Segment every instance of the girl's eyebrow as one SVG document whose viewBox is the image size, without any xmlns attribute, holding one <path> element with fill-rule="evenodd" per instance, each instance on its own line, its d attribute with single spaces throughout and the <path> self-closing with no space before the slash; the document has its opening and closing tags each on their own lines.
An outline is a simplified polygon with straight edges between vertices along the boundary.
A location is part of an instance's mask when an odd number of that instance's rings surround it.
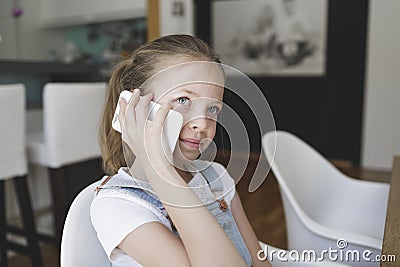
<svg viewBox="0 0 400 267">
<path fill-rule="evenodd" d="M 217 100 L 213 102 L 213 104 L 221 107 L 222 109 L 223 104 L 221 103 L 222 102 Z"/>
<path fill-rule="evenodd" d="M 195 92 L 192 91 L 188 89 L 183 89 L 183 92 L 187 93 L 191 95 L 193 95 L 197 97 L 199 97 L 199 95 Z M 216 103 L 220 103 L 223 101 L 217 100 L 212 101 Z"/>
<path fill-rule="evenodd" d="M 195 96 L 198 97 L 198 94 L 188 89 L 184 89 L 183 91 L 187 93 Z"/>
</svg>

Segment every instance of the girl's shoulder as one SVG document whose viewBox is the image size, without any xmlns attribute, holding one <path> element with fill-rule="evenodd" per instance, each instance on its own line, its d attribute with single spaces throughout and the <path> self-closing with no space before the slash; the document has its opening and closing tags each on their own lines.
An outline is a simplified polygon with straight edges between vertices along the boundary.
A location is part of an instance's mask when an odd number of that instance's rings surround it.
<svg viewBox="0 0 400 267">
<path fill-rule="evenodd" d="M 137 213 L 153 213 L 163 223 L 167 223 L 162 212 L 162 204 L 154 197 L 154 193 L 149 183 L 144 182 L 129 175 L 126 168 L 121 168 L 118 173 L 110 177 L 103 177 L 99 190 L 95 194 L 92 204 L 92 208 L 98 210 L 106 210 L 111 207 L 108 205 L 114 205 L 118 207 L 118 209 L 125 208 L 130 209 L 135 208 Z"/>
<path fill-rule="evenodd" d="M 171 227 L 168 222 L 161 217 L 157 215 L 149 209 L 139 204 L 123 198 L 111 197 L 97 198 L 93 201 L 90 210 L 91 222 L 104 249 L 109 258 L 111 259 L 112 252 L 116 249 L 119 243 L 130 233 L 142 225 L 151 222 L 158 222 L 163 224 L 167 227 Z"/>
</svg>

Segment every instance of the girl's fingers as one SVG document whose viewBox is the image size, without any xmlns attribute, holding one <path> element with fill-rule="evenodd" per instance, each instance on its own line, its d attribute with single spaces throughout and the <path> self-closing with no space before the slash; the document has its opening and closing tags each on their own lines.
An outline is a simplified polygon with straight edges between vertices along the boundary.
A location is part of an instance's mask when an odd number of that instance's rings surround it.
<svg viewBox="0 0 400 267">
<path fill-rule="evenodd" d="M 120 107 L 120 109 L 118 115 L 118 119 L 119 123 L 121 126 L 121 131 L 122 129 L 122 125 L 123 125 L 126 112 L 127 104 L 124 99 L 120 98 L 118 99 L 118 103 Z"/>
<path fill-rule="evenodd" d="M 164 104 L 163 103 L 156 113 L 154 118 L 153 120 L 152 127 L 154 127 L 154 130 L 157 131 L 161 131 L 161 129 L 162 129 L 167 115 L 171 108 L 171 105 L 167 103 Z"/>
<path fill-rule="evenodd" d="M 127 103 L 130 105 L 136 106 L 140 99 L 140 90 L 138 89 L 134 89 L 132 93 L 132 95 L 130 101 Z"/>
<path fill-rule="evenodd" d="M 154 94 L 150 93 L 140 98 L 139 102 L 136 107 L 136 120 L 139 126 L 140 125 L 145 125 L 147 118 L 148 120 L 149 104 L 153 97 L 153 95 Z"/>
<path fill-rule="evenodd" d="M 124 114 L 122 116 L 122 123 L 120 122 L 121 128 L 122 126 L 121 130 L 123 131 L 125 127 L 124 126 L 127 121 L 132 122 L 136 122 L 135 109 L 136 106 L 139 101 L 140 97 L 140 91 L 137 89 L 135 89 L 131 97 L 127 103 L 125 99 L 120 98 L 119 101 L 121 109 L 120 110 L 120 114 Z"/>
</svg>

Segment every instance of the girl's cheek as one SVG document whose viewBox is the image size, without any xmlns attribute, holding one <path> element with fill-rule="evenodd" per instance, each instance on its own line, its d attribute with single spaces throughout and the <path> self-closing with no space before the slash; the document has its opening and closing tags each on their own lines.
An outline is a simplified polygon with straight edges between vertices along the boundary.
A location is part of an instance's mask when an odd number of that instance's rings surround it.
<svg viewBox="0 0 400 267">
<path fill-rule="evenodd" d="M 185 113 L 178 112 L 180 111 L 177 112 L 181 113 L 182 117 L 183 117 L 183 123 L 182 128 L 184 128 L 187 124 L 188 121 L 190 121 L 190 117 L 189 114 Z"/>
<path fill-rule="evenodd" d="M 214 126 L 212 128 L 212 135 L 211 133 L 212 137 L 213 138 L 214 138 L 216 134 L 217 124 L 218 123 L 214 122 Z"/>
<path fill-rule="evenodd" d="M 214 133 L 215 135 L 217 123 L 216 120 L 212 119 L 209 119 L 209 121 L 210 129 L 214 131 Z"/>
</svg>

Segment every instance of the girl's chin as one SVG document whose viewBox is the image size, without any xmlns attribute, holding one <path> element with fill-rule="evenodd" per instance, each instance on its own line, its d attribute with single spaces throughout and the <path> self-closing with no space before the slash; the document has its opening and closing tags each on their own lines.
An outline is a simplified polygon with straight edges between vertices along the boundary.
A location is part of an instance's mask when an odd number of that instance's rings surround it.
<svg viewBox="0 0 400 267">
<path fill-rule="evenodd" d="M 174 155 L 174 161 L 180 162 L 190 160 L 188 161 L 193 161 L 197 159 L 199 157 L 200 153 L 200 151 L 180 151 L 175 150 Z"/>
</svg>

